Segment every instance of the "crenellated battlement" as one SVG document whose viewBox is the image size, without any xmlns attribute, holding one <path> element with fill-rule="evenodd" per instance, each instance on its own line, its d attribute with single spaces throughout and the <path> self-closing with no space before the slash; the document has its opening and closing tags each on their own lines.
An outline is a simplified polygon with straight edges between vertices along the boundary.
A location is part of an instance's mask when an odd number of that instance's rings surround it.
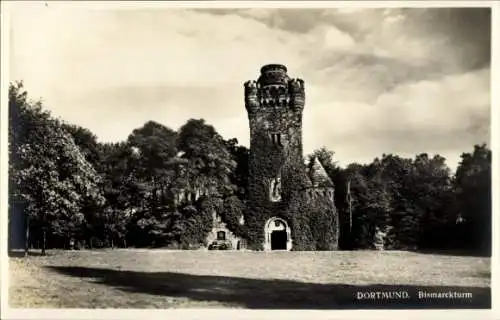
<svg viewBox="0 0 500 320">
<path fill-rule="evenodd" d="M 253 80 L 249 80 L 244 83 L 245 88 L 257 88 L 257 81 Z"/>
<path fill-rule="evenodd" d="M 287 69 L 284 65 L 276 64 L 270 64 L 262 67 L 260 76 L 257 81 L 251 80 L 244 83 L 245 91 L 245 103 L 247 110 L 251 113 L 258 110 L 264 110 L 272 108 L 289 108 L 293 110 L 302 110 L 305 103 L 305 97 L 304 80 L 297 78 L 292 80 L 287 74 Z"/>
</svg>

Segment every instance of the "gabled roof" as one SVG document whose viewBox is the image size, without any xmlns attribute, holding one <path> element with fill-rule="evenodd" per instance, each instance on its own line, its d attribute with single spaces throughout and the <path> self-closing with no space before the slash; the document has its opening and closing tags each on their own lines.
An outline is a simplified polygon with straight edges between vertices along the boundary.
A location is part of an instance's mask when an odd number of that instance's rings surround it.
<svg viewBox="0 0 500 320">
<path fill-rule="evenodd" d="M 314 187 L 332 187 L 334 186 L 332 180 L 331 180 L 323 166 L 317 157 L 316 156 L 313 160 L 308 173 L 313 186 Z"/>
</svg>

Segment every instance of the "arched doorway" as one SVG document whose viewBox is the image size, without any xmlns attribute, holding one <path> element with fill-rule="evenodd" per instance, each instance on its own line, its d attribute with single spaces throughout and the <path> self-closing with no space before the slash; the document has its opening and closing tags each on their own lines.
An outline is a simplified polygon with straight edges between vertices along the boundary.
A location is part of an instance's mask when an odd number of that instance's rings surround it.
<svg viewBox="0 0 500 320">
<path fill-rule="evenodd" d="M 265 251 L 278 250 L 282 250 L 287 251 L 291 250 L 292 246 L 291 230 L 288 224 L 283 218 L 273 217 L 268 220 L 265 225 L 264 230 L 265 235 L 264 249 Z"/>
</svg>

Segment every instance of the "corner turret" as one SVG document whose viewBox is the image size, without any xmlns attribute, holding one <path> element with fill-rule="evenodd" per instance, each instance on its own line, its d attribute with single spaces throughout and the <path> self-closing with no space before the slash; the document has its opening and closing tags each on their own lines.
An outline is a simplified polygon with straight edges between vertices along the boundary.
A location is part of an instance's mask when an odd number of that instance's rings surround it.
<svg viewBox="0 0 500 320">
<path fill-rule="evenodd" d="M 291 102 L 290 104 L 293 108 L 297 110 L 301 110 L 304 108 L 305 102 L 305 93 L 304 82 L 302 79 L 296 78 L 298 79 L 293 79 L 289 82 L 289 86 L 290 98 Z"/>
<path fill-rule="evenodd" d="M 245 106 L 248 112 L 252 112 L 259 106 L 257 81 L 251 80 L 244 83 L 245 91 Z"/>
</svg>

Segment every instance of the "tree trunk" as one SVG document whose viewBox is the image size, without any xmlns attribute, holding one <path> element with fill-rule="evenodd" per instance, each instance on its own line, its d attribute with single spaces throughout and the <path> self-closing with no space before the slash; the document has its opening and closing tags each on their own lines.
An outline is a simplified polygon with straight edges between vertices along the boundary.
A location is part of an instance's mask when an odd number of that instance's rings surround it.
<svg viewBox="0 0 500 320">
<path fill-rule="evenodd" d="M 41 251 L 42 256 L 45 256 L 46 252 L 46 229 L 44 226 L 42 233 L 43 231 L 42 247 L 42 253 Z"/>
<path fill-rule="evenodd" d="M 114 241 L 112 237 L 111 239 L 111 248 L 113 251 L 114 247 Z"/>
<path fill-rule="evenodd" d="M 26 215 L 26 221 L 25 238 L 25 257 L 28 256 L 29 252 L 30 233 L 29 219 L 28 215 Z"/>
</svg>

